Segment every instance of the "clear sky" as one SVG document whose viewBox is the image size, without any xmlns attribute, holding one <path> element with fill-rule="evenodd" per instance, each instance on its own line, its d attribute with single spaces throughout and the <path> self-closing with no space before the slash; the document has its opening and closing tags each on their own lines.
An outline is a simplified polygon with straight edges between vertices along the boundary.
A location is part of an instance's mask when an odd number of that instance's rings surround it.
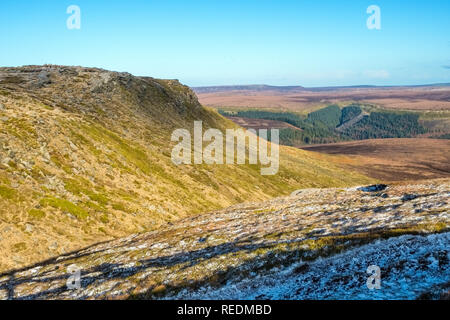
<svg viewBox="0 0 450 320">
<path fill-rule="evenodd" d="M 411 0 L 407 1 L 381 0 L 316 0 L 239 0 L 204 0 L 157 0 L 102 1 L 98 0 L 46 0 L 34 1 L 0 0 L 0 66 L 15 66 L 31 64 L 55 64 L 92 66 L 161 78 L 176 78 L 189 85 L 257 84 L 320 86 L 373 84 L 378 85 L 450 82 L 450 0 Z M 78 5 L 81 10 L 81 30 L 69 30 L 65 23 L 70 15 L 65 12 L 69 5 Z M 370 15 L 365 12 L 369 5 L 378 5 L 381 10 L 381 30 L 369 30 L 365 23 Z"/>
</svg>

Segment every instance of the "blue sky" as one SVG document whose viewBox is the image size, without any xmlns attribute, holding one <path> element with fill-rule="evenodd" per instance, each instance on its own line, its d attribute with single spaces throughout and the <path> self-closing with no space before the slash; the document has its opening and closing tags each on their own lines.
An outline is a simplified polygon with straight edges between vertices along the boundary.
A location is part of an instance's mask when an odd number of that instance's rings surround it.
<svg viewBox="0 0 450 320">
<path fill-rule="evenodd" d="M 11 66 L 51 63 L 55 64 L 93 66 L 161 78 L 176 78 L 189 85 L 258 84 L 320 86 L 373 84 L 378 85 L 450 82 L 450 0 L 417 1 L 350 0 L 346 1 L 267 0 L 185 1 L 172 0 L 156 1 L 142 0 L 114 1 L 76 0 L 68 1 L 58 0 L 23 1 L 1 0 L 0 5 L 0 66 Z M 370 30 L 366 27 L 367 7 L 374 4 L 381 8 L 381 30 Z M 81 10 L 81 30 L 69 30 L 66 26 L 67 15 L 66 10 L 69 5 L 78 5 Z"/>
</svg>

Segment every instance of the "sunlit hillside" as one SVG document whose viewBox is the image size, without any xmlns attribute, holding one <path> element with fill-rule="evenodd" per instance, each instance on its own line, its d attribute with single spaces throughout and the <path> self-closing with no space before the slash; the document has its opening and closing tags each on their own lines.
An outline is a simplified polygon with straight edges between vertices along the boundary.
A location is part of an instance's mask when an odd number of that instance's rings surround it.
<svg viewBox="0 0 450 320">
<path fill-rule="evenodd" d="M 175 166 L 171 160 L 171 132 L 177 128 L 192 129 L 194 120 L 202 120 L 205 128 L 217 128 L 222 130 L 236 126 L 216 112 L 202 107 L 191 90 L 177 81 L 137 77 L 124 73 L 77 67 L 47 66 L 31 66 L 19 68 L 0 68 L 0 246 L 3 254 L 0 260 L 0 271 L 25 265 L 92 244 L 137 232 L 147 231 L 183 217 L 247 201 L 265 200 L 277 196 L 286 195 L 298 188 L 344 186 L 368 183 L 371 179 L 339 168 L 332 164 L 333 157 L 285 147 L 280 147 L 280 171 L 274 176 L 262 176 L 258 165 L 205 165 Z"/>
</svg>

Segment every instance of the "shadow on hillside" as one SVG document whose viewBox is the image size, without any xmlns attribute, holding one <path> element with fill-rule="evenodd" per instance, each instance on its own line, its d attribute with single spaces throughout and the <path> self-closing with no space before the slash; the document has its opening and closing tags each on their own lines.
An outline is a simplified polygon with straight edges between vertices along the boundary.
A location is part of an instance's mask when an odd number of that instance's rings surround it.
<svg viewBox="0 0 450 320">
<path fill-rule="evenodd" d="M 70 252 L 62 256 L 54 257 L 37 263 L 33 265 L 11 270 L 0 274 L 0 278 L 10 278 L 4 283 L 0 282 L 0 290 L 6 290 L 8 294 L 7 295 L 9 300 L 15 299 L 15 292 L 14 288 L 18 285 L 26 283 L 32 283 L 47 282 L 33 276 L 25 277 L 17 277 L 16 275 L 19 273 L 25 272 L 38 267 L 44 267 L 50 265 L 55 265 L 55 268 L 39 274 L 39 277 L 45 277 L 45 275 L 60 268 L 60 264 L 70 260 L 77 259 L 97 253 L 99 253 L 107 250 L 109 248 L 105 248 L 94 251 L 89 251 L 90 249 L 108 242 L 109 241 L 103 241 L 84 248 L 82 249 Z M 68 275 L 58 277 L 50 277 L 49 281 L 61 279 L 70 277 Z"/>
<path fill-rule="evenodd" d="M 69 290 L 65 284 L 71 275 L 65 271 L 66 267 L 77 262 L 72 260 L 112 250 L 120 256 L 121 249 L 125 249 L 134 243 L 128 242 L 115 247 L 105 246 L 90 252 L 88 248 L 40 263 L 33 266 L 1 274 L 0 278 L 9 278 L 0 282 L 0 290 L 6 290 L 8 299 L 32 300 L 37 299 L 61 299 L 63 293 L 65 298 L 85 299 L 90 298 L 105 298 L 105 291 L 96 296 L 92 294 L 95 285 L 99 285 L 106 280 L 115 280 L 119 282 L 150 269 L 158 270 L 172 267 L 181 270 L 185 270 L 209 259 L 222 255 L 241 252 L 250 252 L 260 249 L 270 249 L 281 244 L 290 244 L 291 248 L 284 251 L 270 252 L 248 259 L 236 266 L 229 266 L 222 270 L 217 271 L 212 277 L 204 276 L 194 280 L 186 280 L 175 286 L 165 286 L 163 292 L 158 294 L 152 291 L 162 283 L 146 288 L 146 293 L 137 295 L 131 295 L 131 290 L 140 285 L 136 282 L 128 292 L 123 292 L 122 298 L 143 299 L 151 299 L 172 296 L 184 288 L 196 289 L 207 285 L 214 286 L 221 286 L 230 279 L 237 280 L 245 276 L 249 272 L 269 270 L 273 267 L 287 265 L 294 262 L 305 261 L 335 254 L 344 249 L 369 243 L 373 240 L 401 236 L 407 234 L 423 234 L 419 231 L 406 228 L 404 230 L 376 228 L 369 232 L 341 234 L 329 234 L 325 236 L 314 236 L 308 240 L 333 239 L 333 246 L 327 245 L 312 251 L 295 245 L 302 242 L 306 239 L 301 239 L 282 241 L 274 241 L 252 244 L 253 239 L 249 238 L 196 250 L 147 259 L 135 260 L 130 259 L 124 263 L 104 263 L 81 270 L 81 288 L 77 290 Z M 40 266 L 50 268 L 45 272 L 35 275 L 17 276 L 22 272 L 27 271 Z M 32 287 L 46 284 L 46 289 L 40 290 Z M 129 266 L 129 262 L 138 262 L 139 266 Z M 114 291 L 114 287 L 108 291 Z"/>
<path fill-rule="evenodd" d="M 0 275 L 0 277 L 8 277 L 9 279 L 0 284 L 0 290 L 7 290 L 8 299 L 12 300 L 17 299 L 23 300 L 46 299 L 54 299 L 60 297 L 60 294 L 67 293 L 67 298 L 70 298 L 72 290 L 67 289 L 66 282 L 71 275 L 65 272 L 65 268 L 71 264 L 63 264 L 68 261 L 112 249 L 106 247 L 102 249 L 92 252 L 83 252 L 87 250 L 85 249 L 66 255 L 60 258 L 53 258 L 33 266 L 8 272 Z M 130 267 L 120 263 L 105 263 L 89 268 L 81 270 L 81 290 L 85 289 L 93 283 L 102 280 L 123 280 L 143 271 L 150 268 L 164 268 L 180 266 L 180 269 L 185 269 L 193 266 L 207 259 L 217 256 L 236 252 L 249 251 L 253 251 L 262 248 L 269 248 L 278 242 L 255 244 L 248 244 L 248 239 L 244 242 L 233 242 L 205 248 L 188 252 L 177 253 L 172 255 L 142 260 L 138 260 L 139 266 Z M 17 274 L 40 266 L 54 265 L 55 267 L 41 274 L 22 276 L 18 277 Z M 32 292 L 32 289 L 24 289 L 28 284 L 30 287 L 42 285 L 46 284 L 51 287 L 43 291 Z M 74 296 L 78 299 L 87 299 L 88 295 L 80 294 L 73 290 Z M 19 292 L 28 292 L 26 295 Z M 119 252 L 120 248 L 115 248 Z M 55 282 L 54 286 L 50 285 Z"/>
</svg>

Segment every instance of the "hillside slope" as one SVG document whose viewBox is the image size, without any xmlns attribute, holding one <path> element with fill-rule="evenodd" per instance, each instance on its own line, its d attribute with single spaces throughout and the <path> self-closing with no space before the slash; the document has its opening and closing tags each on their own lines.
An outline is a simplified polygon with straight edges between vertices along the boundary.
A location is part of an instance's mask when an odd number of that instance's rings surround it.
<svg viewBox="0 0 450 320">
<path fill-rule="evenodd" d="M 273 176 L 262 176 L 257 165 L 207 165 L 175 166 L 171 160 L 171 132 L 178 128 L 193 129 L 193 120 L 202 120 L 205 128 L 223 129 L 236 126 L 212 110 L 202 108 L 192 90 L 175 80 L 160 80 L 90 68 L 55 66 L 28 66 L 19 68 L 0 68 L 0 246 L 2 253 L 0 260 L 0 271 L 19 267 L 105 240 L 156 229 L 165 224 L 186 216 L 250 200 L 263 200 L 288 193 L 297 188 L 343 186 L 369 182 L 368 178 L 336 167 L 331 163 L 332 157 L 315 154 L 295 149 L 280 148 L 280 172 Z"/>
<path fill-rule="evenodd" d="M 389 299 L 439 298 L 447 295 L 450 288 L 450 254 L 448 250 L 450 223 L 449 207 L 450 179 L 418 183 L 414 185 L 399 185 L 356 188 L 309 189 L 296 191 L 291 196 L 260 203 L 238 205 L 219 211 L 181 220 L 155 231 L 100 244 L 23 269 L 0 275 L 0 299 L 112 299 L 123 298 L 152 299 L 156 298 L 181 299 Z M 371 264 L 381 268 L 381 290 L 370 290 L 366 287 L 367 269 Z M 80 270 L 80 287 L 71 291 L 65 286 L 74 267 Z"/>
</svg>

